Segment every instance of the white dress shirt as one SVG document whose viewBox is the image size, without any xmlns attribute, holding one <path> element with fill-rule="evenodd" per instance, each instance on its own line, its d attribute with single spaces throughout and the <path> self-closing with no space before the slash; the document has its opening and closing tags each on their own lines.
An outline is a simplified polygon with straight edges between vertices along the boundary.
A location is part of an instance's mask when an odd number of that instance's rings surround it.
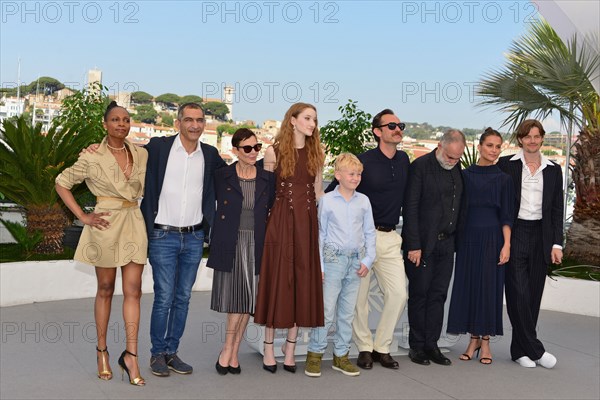
<svg viewBox="0 0 600 400">
<path fill-rule="evenodd" d="M 204 170 L 205 166 L 203 154 L 199 142 L 197 149 L 189 155 L 184 148 L 178 134 L 170 151 L 161 192 L 159 198 L 158 212 L 154 223 L 179 227 L 193 226 L 201 223 L 203 218 L 202 207 Z"/>
<path fill-rule="evenodd" d="M 527 220 L 542 220 L 543 187 L 543 170 L 548 166 L 553 165 L 545 156 L 540 153 L 540 160 L 541 164 L 533 175 L 525 160 L 522 148 L 509 160 L 512 161 L 521 160 L 523 166 L 521 188 L 521 198 L 520 207 L 518 211 L 518 219 Z M 562 246 L 555 244 L 552 248 L 562 249 Z"/>
<path fill-rule="evenodd" d="M 521 185 L 521 197 L 520 208 L 518 211 L 518 218 L 524 220 L 542 220 L 543 184 L 543 171 L 547 166 L 551 166 L 551 163 L 544 155 L 540 154 L 540 165 L 532 175 L 531 169 L 536 166 L 528 166 L 523 154 L 523 150 L 519 150 L 511 159 L 511 161 L 521 160 L 523 165 Z"/>
</svg>

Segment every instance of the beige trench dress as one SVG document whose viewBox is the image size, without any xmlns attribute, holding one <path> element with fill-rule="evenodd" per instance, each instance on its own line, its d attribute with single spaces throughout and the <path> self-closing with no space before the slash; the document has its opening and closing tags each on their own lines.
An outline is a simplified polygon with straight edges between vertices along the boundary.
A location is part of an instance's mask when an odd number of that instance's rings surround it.
<svg viewBox="0 0 600 400">
<path fill-rule="evenodd" d="M 126 140 L 126 145 L 130 150 L 133 157 L 133 170 L 129 179 L 125 178 L 114 157 L 107 147 L 106 137 L 95 153 L 83 153 L 74 165 L 64 170 L 56 179 L 56 183 L 70 190 L 75 185 L 85 181 L 89 189 L 97 198 L 95 212 L 107 212 L 111 214 L 103 217 L 111 223 L 107 229 L 101 230 L 85 225 L 73 259 L 98 267 L 113 268 L 126 265 L 130 262 L 145 264 L 147 257 L 147 236 L 144 221 L 139 206 L 139 201 L 143 195 L 148 154 L 146 150 L 137 146 Z"/>
</svg>

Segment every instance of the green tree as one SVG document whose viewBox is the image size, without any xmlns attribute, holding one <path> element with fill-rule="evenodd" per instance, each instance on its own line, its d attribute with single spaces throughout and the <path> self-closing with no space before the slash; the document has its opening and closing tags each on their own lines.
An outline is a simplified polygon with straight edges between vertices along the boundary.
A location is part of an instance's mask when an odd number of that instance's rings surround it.
<svg viewBox="0 0 600 400">
<path fill-rule="evenodd" d="M 110 101 L 105 92 L 108 89 L 96 81 L 89 86 L 65 98 L 62 103 L 60 115 L 53 119 L 53 125 L 58 128 L 59 126 L 66 127 L 77 124 L 91 128 L 91 134 L 94 139 L 93 143 L 99 141 L 104 137 L 105 133 L 103 125 L 103 119 L 106 108 Z"/>
<path fill-rule="evenodd" d="M 63 252 L 62 242 L 63 230 L 68 225 L 68 219 L 54 188 L 56 175 L 77 160 L 81 149 L 98 140 L 93 127 L 80 121 L 63 126 L 59 130 L 58 125 L 53 125 L 46 134 L 42 132 L 42 124 L 31 125 L 21 116 L 16 122 L 5 120 L 0 131 L 1 138 L 0 145 L 0 192 L 10 200 L 24 207 L 27 224 L 27 232 L 32 238 L 40 231 L 44 237 L 35 247 L 34 252 L 44 254 L 55 254 Z M 86 188 L 81 184 L 77 189 L 81 192 Z"/>
<path fill-rule="evenodd" d="M 576 35 L 566 45 L 559 37 L 549 24 L 542 20 L 531 24 L 528 32 L 513 43 L 507 54 L 507 62 L 503 68 L 489 73 L 480 84 L 479 93 L 482 105 L 495 108 L 507 113 L 504 123 L 512 130 L 524 120 L 531 117 L 542 119 L 554 113 L 558 114 L 564 126 L 575 125 L 580 133 L 574 147 L 572 174 L 576 195 L 573 219 L 568 231 L 565 252 L 567 256 L 590 265 L 600 265 L 600 169 L 600 97 L 590 82 L 600 62 L 596 51 L 578 43 Z"/>
<path fill-rule="evenodd" d="M 226 117 L 229 112 L 228 107 L 224 103 L 215 101 L 204 103 L 203 107 L 206 114 L 211 115 L 216 119 L 223 121 L 225 121 Z"/>
<path fill-rule="evenodd" d="M 155 98 L 155 101 L 167 107 L 174 107 L 178 104 L 179 104 L 181 100 L 179 96 L 175 94 L 171 93 L 165 93 Z"/>
<path fill-rule="evenodd" d="M 325 144 L 327 153 L 335 157 L 343 152 L 349 152 L 355 154 L 360 154 L 368 149 L 367 143 L 374 138 L 370 130 L 372 115 L 357 108 L 357 102 L 350 99 L 347 104 L 341 106 L 337 109 L 342 113 L 342 118 L 332 121 L 330 121 L 320 129 L 321 141 Z"/>
<path fill-rule="evenodd" d="M 156 124 L 156 119 L 158 116 L 158 112 L 154 109 L 152 105 L 148 104 L 143 104 L 145 105 L 140 105 L 135 108 L 136 113 L 132 115 L 134 121 L 152 124 Z"/>
<path fill-rule="evenodd" d="M 192 102 L 195 103 L 201 104 L 203 101 L 202 97 L 195 95 L 186 95 L 181 97 L 180 102 L 179 104 L 190 103 Z"/>
<path fill-rule="evenodd" d="M 131 92 L 131 102 L 135 104 L 147 104 L 151 103 L 153 99 L 152 95 L 146 92 L 142 91 Z"/>
<path fill-rule="evenodd" d="M 31 82 L 26 88 L 26 93 L 33 94 L 39 93 L 40 94 L 48 95 L 52 94 L 57 91 L 63 89 L 65 86 L 61 82 L 54 78 L 45 76 Z M 23 90 L 20 92 L 23 94 Z"/>
<path fill-rule="evenodd" d="M 159 115 L 161 119 L 161 125 L 166 126 L 173 127 L 174 125 L 174 116 L 166 112 L 161 112 Z"/>
</svg>

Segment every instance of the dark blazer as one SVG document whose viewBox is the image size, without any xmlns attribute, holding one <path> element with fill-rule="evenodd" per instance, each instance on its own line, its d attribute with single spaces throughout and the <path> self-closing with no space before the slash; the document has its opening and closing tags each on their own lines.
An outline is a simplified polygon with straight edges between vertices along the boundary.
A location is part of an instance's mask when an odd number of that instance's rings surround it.
<svg viewBox="0 0 600 400">
<path fill-rule="evenodd" d="M 404 251 L 421 250 L 423 258 L 431 254 L 438 240 L 438 226 L 443 216 L 442 195 L 439 182 L 440 176 L 440 167 L 435 155 L 436 149 L 410 163 L 407 188 L 405 192 L 403 208 L 402 245 Z M 456 179 L 462 180 L 460 162 L 451 170 Z"/>
<path fill-rule="evenodd" d="M 215 179 L 214 183 L 217 203 L 217 207 L 214 218 L 214 224 L 211 229 L 210 254 L 207 262 L 207 266 L 216 270 L 230 272 L 233 268 L 242 208 L 243 195 L 234 163 L 215 172 Z M 275 174 L 257 166 L 257 171 L 255 190 L 254 217 L 255 265 L 255 273 L 259 274 L 263 249 L 268 214 L 275 198 Z"/>
<path fill-rule="evenodd" d="M 552 166 L 546 166 L 542 172 L 543 176 L 542 220 L 543 234 L 542 242 L 544 254 L 544 259 L 547 264 L 551 264 L 551 253 L 553 245 L 563 245 L 563 212 L 564 201 L 563 197 L 562 174 L 561 166 L 551 161 Z M 515 201 L 515 209 L 514 213 L 516 222 L 520 208 L 523 164 L 521 160 L 510 161 L 513 156 L 508 155 L 500 158 L 497 164 L 500 169 L 512 177 L 514 185 Z"/>
<path fill-rule="evenodd" d="M 144 146 L 148 152 L 148 159 L 146 172 L 144 197 L 141 204 L 141 208 L 148 235 L 152 232 L 155 219 L 158 212 L 159 197 L 161 192 L 166 170 L 169 154 L 176 137 L 176 136 L 152 138 L 148 144 Z M 210 226 L 214 217 L 215 203 L 214 183 L 214 171 L 227 165 L 219 155 L 218 150 L 214 147 L 200 142 L 200 144 L 204 159 L 203 201 L 202 199 L 203 226 L 205 233 L 205 237 L 208 237 Z M 172 207 L 179 207 L 175 203 Z"/>
</svg>

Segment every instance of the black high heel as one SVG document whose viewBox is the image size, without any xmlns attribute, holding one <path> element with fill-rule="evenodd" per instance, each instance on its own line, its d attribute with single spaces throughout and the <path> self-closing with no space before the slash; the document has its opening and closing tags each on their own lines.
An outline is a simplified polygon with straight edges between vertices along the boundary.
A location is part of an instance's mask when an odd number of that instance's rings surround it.
<svg viewBox="0 0 600 400">
<path fill-rule="evenodd" d="M 285 370 L 289 372 L 294 373 L 296 372 L 296 365 L 286 365 L 284 361 L 283 367 L 284 369 Z M 286 354 L 285 349 L 287 345 L 287 343 L 289 343 L 296 344 L 296 339 L 295 341 L 291 341 L 286 338 L 286 343 L 283 344 L 282 348 L 282 352 L 284 355 L 285 356 Z"/>
<path fill-rule="evenodd" d="M 484 365 L 488 365 L 492 364 L 493 360 L 491 357 L 481 357 L 479 361 L 480 363 Z M 490 339 L 489 335 L 487 338 L 482 337 L 481 339 L 487 341 L 491 340 Z M 484 362 L 484 360 L 486 361 L 490 361 L 488 362 Z M 478 355 L 479 357 L 479 353 L 478 351 Z"/>
<path fill-rule="evenodd" d="M 475 352 L 477 352 L 477 356 L 475 357 L 479 357 L 479 353 L 481 348 L 481 343 L 473 352 L 471 356 L 469 356 L 466 352 L 462 354 L 459 358 L 460 360 L 465 361 L 470 361 L 475 354 Z M 482 339 L 481 336 L 471 336 L 471 340 L 480 340 Z"/>
<path fill-rule="evenodd" d="M 277 369 L 277 365 L 276 363 L 273 365 L 267 365 L 263 363 L 263 369 L 271 373 L 276 373 Z M 264 345 L 273 345 L 273 342 L 269 342 L 263 341 Z"/>
<path fill-rule="evenodd" d="M 130 384 L 132 385 L 139 386 L 144 386 L 145 384 L 145 379 L 140 376 L 136 377 L 132 379 L 130 373 L 129 369 L 126 365 L 124 359 L 124 355 L 128 354 L 136 358 L 137 359 L 137 355 L 128 351 L 129 350 L 124 350 L 121 355 L 118 361 L 118 363 L 121 368 L 122 374 L 122 381 L 124 376 L 124 372 L 127 372 Z"/>
<path fill-rule="evenodd" d="M 226 375 L 229 371 L 229 367 L 220 365 L 219 358 L 220 360 L 220 354 L 221 354 L 220 352 L 215 365 L 217 372 L 221 375 Z"/>
</svg>

